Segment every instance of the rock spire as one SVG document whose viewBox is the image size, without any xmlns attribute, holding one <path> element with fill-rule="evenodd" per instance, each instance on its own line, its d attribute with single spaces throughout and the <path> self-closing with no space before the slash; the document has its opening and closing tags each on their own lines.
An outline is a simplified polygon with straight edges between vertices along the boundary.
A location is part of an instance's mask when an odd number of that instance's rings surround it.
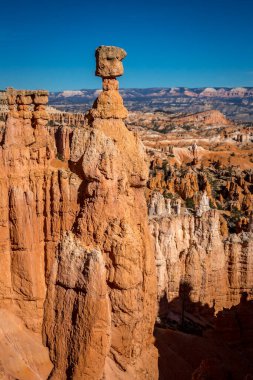
<svg viewBox="0 0 253 380">
<path fill-rule="evenodd" d="M 123 74 L 122 59 L 127 55 L 122 48 L 102 46 L 96 50 L 97 74 L 103 78 L 103 90 L 87 115 L 87 127 L 75 128 L 72 139 L 69 166 L 81 181 L 78 191 L 79 207 L 71 231 L 66 231 L 61 240 L 48 287 L 45 309 L 44 328 L 46 340 L 54 367 L 50 380 L 99 380 L 103 379 L 140 380 L 157 379 L 157 352 L 153 344 L 153 330 L 156 313 L 156 299 L 157 291 L 154 254 L 148 224 L 147 208 L 144 191 L 148 176 L 148 170 L 144 147 L 137 137 L 125 127 L 124 120 L 128 114 L 118 90 L 118 82 L 116 77 Z"/>
<path fill-rule="evenodd" d="M 114 119 L 125 119 L 128 114 L 126 109 L 123 104 L 123 100 L 118 90 L 119 88 L 119 84 L 116 77 L 123 75 L 124 71 L 122 61 L 127 55 L 123 49 L 113 46 L 101 46 L 96 49 L 95 57 L 96 55 L 96 75 L 102 77 L 103 81 L 103 90 L 98 97 L 93 106 L 92 110 L 89 111 L 89 115 L 94 119 L 96 118 L 107 119 L 113 118 Z"/>
</svg>

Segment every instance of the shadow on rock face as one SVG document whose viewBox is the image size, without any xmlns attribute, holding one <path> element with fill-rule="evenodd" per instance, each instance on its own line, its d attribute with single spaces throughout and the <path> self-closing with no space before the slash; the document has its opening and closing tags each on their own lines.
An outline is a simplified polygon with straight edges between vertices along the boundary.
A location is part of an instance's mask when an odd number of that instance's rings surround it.
<svg viewBox="0 0 253 380">
<path fill-rule="evenodd" d="M 228 309 L 224 309 L 215 316 L 214 307 L 209 307 L 207 304 L 203 305 L 199 302 L 192 302 L 190 298 L 191 286 L 186 282 L 181 282 L 179 296 L 168 303 L 166 295 L 160 300 L 158 322 L 155 329 L 155 339 L 159 354 L 159 380 L 166 380 L 246 380 L 253 379 L 253 302 L 247 300 L 248 294 L 243 291 L 239 304 Z"/>
</svg>

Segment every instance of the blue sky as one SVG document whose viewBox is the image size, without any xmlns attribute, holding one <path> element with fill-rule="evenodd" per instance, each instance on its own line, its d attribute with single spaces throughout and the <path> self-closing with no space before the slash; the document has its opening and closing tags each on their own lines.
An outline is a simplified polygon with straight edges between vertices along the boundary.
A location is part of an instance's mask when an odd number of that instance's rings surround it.
<svg viewBox="0 0 253 380">
<path fill-rule="evenodd" d="M 128 54 L 124 61 L 125 75 L 120 79 L 121 87 L 163 87 L 186 86 L 190 87 L 219 86 L 253 86 L 253 0 L 139 0 L 116 1 L 102 0 L 48 0 L 34 1 L 29 0 L 17 1 L 0 0 L 1 10 L 0 37 L 0 88 L 11 86 L 18 88 L 43 88 L 51 90 L 90 88 L 101 88 L 101 80 L 94 76 L 95 65 L 94 50 L 98 45 L 116 45 L 125 48 Z"/>
</svg>

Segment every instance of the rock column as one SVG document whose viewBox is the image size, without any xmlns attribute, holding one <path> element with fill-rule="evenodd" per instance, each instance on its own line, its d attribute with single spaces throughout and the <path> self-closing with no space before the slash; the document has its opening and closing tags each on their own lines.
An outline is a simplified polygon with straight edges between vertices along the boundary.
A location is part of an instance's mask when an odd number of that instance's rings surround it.
<svg viewBox="0 0 253 380">
<path fill-rule="evenodd" d="M 154 254 L 151 243 L 144 189 L 148 176 L 148 167 L 145 161 L 144 147 L 134 134 L 127 129 L 122 119 L 128 115 L 118 90 L 118 84 L 116 77 L 123 74 L 122 60 L 126 55 L 125 50 L 115 47 L 102 46 L 96 50 L 97 68 L 96 73 L 103 78 L 103 90 L 87 115 L 88 128 L 74 130 L 71 148 L 70 166 L 82 180 L 79 192 L 79 201 L 80 209 L 71 231 L 63 237 L 54 266 L 45 307 L 45 335 L 54 367 L 51 380 L 116 379 L 128 380 L 157 379 L 157 353 L 153 343 L 153 330 L 156 313 L 156 295 L 157 291 Z"/>
</svg>

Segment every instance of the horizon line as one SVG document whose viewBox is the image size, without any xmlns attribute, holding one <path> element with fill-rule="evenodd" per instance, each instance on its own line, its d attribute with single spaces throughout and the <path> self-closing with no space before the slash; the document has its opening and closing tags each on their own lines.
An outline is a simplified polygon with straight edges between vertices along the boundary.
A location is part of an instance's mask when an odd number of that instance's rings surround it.
<svg viewBox="0 0 253 380">
<path fill-rule="evenodd" d="M 165 86 L 137 87 L 127 87 L 127 86 L 119 88 L 119 90 L 136 90 L 161 89 L 205 89 L 209 88 L 214 89 L 237 89 L 241 88 L 248 89 L 253 89 L 253 86 L 242 86 L 244 85 L 238 86 L 215 86 L 208 85 L 204 86 L 198 86 L 194 87 L 188 86 Z M 45 88 L 36 88 L 32 90 L 34 90 L 38 91 L 39 90 L 45 90 L 49 92 L 49 93 L 53 93 L 69 91 L 96 91 L 101 90 L 102 92 L 102 88 L 78 88 L 72 89 L 74 88 L 69 88 L 53 90 L 49 90 Z M 8 86 L 3 89 L 0 88 L 0 92 L 7 92 L 5 91 L 9 88 L 13 88 L 15 90 L 27 90 L 27 88 L 19 88 L 21 89 L 12 86 Z"/>
</svg>

